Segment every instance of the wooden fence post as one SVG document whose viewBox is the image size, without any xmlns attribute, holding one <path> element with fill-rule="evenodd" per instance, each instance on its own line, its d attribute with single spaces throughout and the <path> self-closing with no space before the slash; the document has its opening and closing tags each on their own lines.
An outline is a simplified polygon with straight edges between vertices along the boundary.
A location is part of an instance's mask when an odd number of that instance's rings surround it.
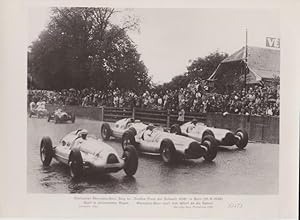
<svg viewBox="0 0 300 220">
<path fill-rule="evenodd" d="M 134 106 L 132 109 L 132 117 L 135 121 L 135 114 L 136 108 Z"/>
<path fill-rule="evenodd" d="M 167 128 L 171 127 L 170 126 L 170 111 L 168 108 L 167 113 Z"/>
<path fill-rule="evenodd" d="M 100 108 L 100 121 L 104 121 L 104 108 L 102 105 Z"/>
</svg>

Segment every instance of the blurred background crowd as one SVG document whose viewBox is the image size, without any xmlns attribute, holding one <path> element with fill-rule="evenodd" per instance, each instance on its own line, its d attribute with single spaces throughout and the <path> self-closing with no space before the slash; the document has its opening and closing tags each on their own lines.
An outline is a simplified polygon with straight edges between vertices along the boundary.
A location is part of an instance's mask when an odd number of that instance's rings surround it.
<svg viewBox="0 0 300 220">
<path fill-rule="evenodd" d="M 189 84 L 184 88 L 170 90 L 148 90 L 138 93 L 131 90 L 117 89 L 102 91 L 91 88 L 87 88 L 82 90 L 71 89 L 58 91 L 36 90 L 28 90 L 28 102 L 44 101 L 49 104 L 66 105 L 78 105 L 86 107 L 91 106 L 95 107 L 106 106 L 113 107 L 144 108 L 156 110 L 165 110 L 178 111 L 182 109 L 186 112 L 196 112 L 200 113 L 215 112 L 252 115 L 264 115 L 275 116 L 279 115 L 279 105 L 280 103 L 279 92 L 272 87 L 259 85 L 253 85 L 238 91 L 233 91 L 229 94 L 220 94 L 208 91 L 206 86 L 200 87 L 196 80 Z"/>
</svg>

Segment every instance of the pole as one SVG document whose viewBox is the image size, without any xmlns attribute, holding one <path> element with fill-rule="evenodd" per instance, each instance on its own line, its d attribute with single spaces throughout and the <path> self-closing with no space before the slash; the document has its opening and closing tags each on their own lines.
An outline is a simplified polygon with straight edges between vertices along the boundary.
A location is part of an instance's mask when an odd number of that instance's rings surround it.
<svg viewBox="0 0 300 220">
<path fill-rule="evenodd" d="M 248 42 L 248 32 L 246 27 L 246 40 L 245 45 L 246 43 L 245 50 L 245 64 L 244 73 L 244 77 L 245 89 L 246 91 L 247 79 L 246 81 L 247 73 L 247 66 L 248 50 L 248 44 L 247 46 Z"/>
</svg>

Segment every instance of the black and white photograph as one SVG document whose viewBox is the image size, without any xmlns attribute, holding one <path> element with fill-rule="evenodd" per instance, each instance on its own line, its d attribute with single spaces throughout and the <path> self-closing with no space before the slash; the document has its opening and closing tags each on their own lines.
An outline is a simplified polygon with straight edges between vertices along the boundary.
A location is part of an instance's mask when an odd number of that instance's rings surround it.
<svg viewBox="0 0 300 220">
<path fill-rule="evenodd" d="M 0 3 L 1 30 L 0 45 L 1 147 L 0 170 L 0 217 L 45 218 L 94 218 L 103 219 L 116 218 L 163 219 L 167 218 L 186 219 L 297 219 L 299 195 L 299 151 L 300 69 L 298 59 L 300 50 L 298 21 L 300 4 L 295 0 L 266 0 L 262 1 L 234 0 L 221 1 L 217 0 L 186 1 L 178 0 L 153 1 L 135 0 L 60 1 L 54 0 L 5 0 Z"/>
<path fill-rule="evenodd" d="M 279 146 L 280 104 L 280 28 L 279 11 L 275 9 L 199 8 L 126 8 L 100 7 L 28 7 L 27 72 L 27 192 L 31 194 L 186 194 L 235 195 L 277 195 L 279 191 Z"/>
</svg>

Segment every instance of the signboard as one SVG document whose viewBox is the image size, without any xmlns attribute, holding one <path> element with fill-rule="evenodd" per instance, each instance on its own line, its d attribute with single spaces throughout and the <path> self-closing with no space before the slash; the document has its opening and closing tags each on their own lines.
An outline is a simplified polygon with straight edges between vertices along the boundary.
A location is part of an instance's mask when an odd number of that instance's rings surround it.
<svg viewBox="0 0 300 220">
<path fill-rule="evenodd" d="M 266 47 L 280 48 L 280 38 L 266 37 Z"/>
</svg>

